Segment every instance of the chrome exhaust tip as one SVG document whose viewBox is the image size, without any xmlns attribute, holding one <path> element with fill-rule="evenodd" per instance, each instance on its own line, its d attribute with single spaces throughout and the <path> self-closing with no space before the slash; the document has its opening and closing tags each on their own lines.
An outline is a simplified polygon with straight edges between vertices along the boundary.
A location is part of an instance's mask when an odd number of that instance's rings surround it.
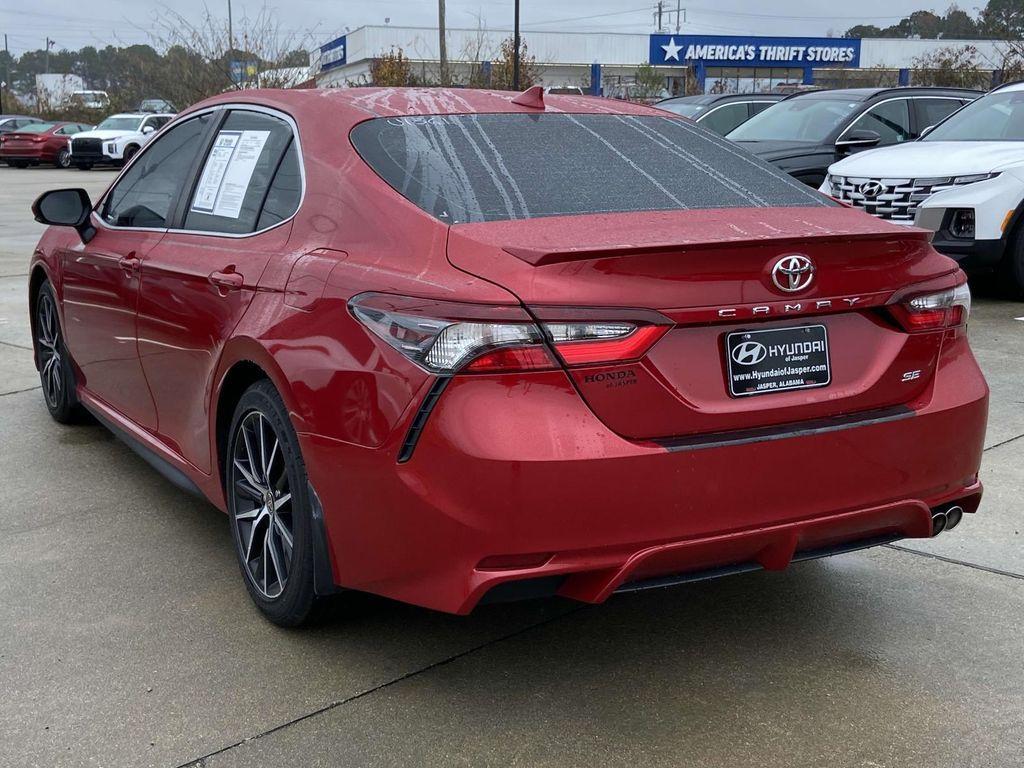
<svg viewBox="0 0 1024 768">
<path fill-rule="evenodd" d="M 933 537 L 938 535 L 946 529 L 948 520 L 945 512 L 937 512 L 932 515 L 932 535 Z"/>
<path fill-rule="evenodd" d="M 964 511 L 962 507 L 958 505 L 953 505 L 944 512 L 946 519 L 944 529 L 948 531 L 954 529 L 961 521 L 963 517 Z"/>
</svg>

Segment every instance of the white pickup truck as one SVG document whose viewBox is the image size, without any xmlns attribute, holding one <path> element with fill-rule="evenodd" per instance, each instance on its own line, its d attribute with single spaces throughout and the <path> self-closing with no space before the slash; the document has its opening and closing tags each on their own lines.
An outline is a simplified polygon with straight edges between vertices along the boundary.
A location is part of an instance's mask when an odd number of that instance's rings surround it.
<svg viewBox="0 0 1024 768">
<path fill-rule="evenodd" d="M 1016 297 L 1024 300 L 1024 83 L 1013 83 L 996 89 L 964 107 L 925 132 L 920 140 L 855 154 L 831 165 L 820 191 L 881 218 L 898 223 L 913 224 L 932 231 L 934 248 L 958 261 L 967 272 L 999 271 Z"/>
<path fill-rule="evenodd" d="M 92 130 L 76 134 L 69 142 L 71 164 L 83 170 L 90 170 L 94 165 L 107 164 L 120 165 L 129 160 L 159 129 L 173 118 L 173 114 L 130 113 L 110 115 Z"/>
</svg>

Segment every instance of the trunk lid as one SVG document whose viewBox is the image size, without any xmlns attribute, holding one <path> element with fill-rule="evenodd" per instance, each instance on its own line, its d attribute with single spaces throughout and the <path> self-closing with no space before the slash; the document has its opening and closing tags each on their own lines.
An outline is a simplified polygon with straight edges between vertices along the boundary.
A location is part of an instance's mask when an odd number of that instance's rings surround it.
<svg viewBox="0 0 1024 768">
<path fill-rule="evenodd" d="M 803 207 L 680 211 L 540 218 L 453 226 L 449 234 L 448 255 L 454 266 L 507 288 L 541 319 L 566 319 L 574 308 L 623 308 L 655 310 L 672 322 L 672 327 L 640 361 L 569 369 L 570 375 L 590 407 L 612 430 L 632 439 L 672 438 L 773 426 L 910 405 L 925 395 L 937 362 L 943 333 L 906 333 L 879 308 L 906 286 L 957 272 L 955 263 L 931 249 L 925 231 L 893 225 L 851 209 Z M 787 351 L 796 351 L 794 366 L 800 363 L 802 349 L 784 346 L 802 337 L 789 333 L 761 335 L 759 331 L 814 327 L 806 338 L 825 339 L 829 370 L 828 385 L 745 396 L 732 387 L 727 339 L 764 341 L 781 365 Z M 797 254 L 814 263 L 814 279 L 805 289 L 789 293 L 773 284 L 772 268 L 781 258 Z"/>
</svg>

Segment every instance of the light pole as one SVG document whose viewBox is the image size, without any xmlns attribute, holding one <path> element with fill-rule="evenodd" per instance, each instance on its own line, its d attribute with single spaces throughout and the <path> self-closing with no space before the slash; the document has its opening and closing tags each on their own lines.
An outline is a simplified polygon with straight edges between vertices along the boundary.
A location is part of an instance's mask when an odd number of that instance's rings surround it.
<svg viewBox="0 0 1024 768">
<path fill-rule="evenodd" d="M 514 7 L 514 29 L 513 52 L 513 90 L 519 91 L 520 87 L 520 0 L 515 0 Z"/>
<path fill-rule="evenodd" d="M 450 84 L 447 55 L 446 36 L 445 0 L 438 0 L 439 49 L 439 78 L 441 87 L 448 87 Z"/>
</svg>

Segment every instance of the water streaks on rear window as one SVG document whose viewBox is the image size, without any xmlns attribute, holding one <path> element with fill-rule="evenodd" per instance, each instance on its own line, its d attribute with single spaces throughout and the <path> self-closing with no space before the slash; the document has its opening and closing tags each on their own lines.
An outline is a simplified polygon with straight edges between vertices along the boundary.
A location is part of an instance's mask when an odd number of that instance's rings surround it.
<svg viewBox="0 0 1024 768">
<path fill-rule="evenodd" d="M 353 128 L 350 139 L 361 156 L 388 184 L 421 209 L 448 223 L 481 222 L 560 215 L 720 208 L 832 206 L 837 204 L 716 136 L 676 118 L 641 114 L 547 113 L 516 113 L 397 116 L 368 120 Z"/>
</svg>

